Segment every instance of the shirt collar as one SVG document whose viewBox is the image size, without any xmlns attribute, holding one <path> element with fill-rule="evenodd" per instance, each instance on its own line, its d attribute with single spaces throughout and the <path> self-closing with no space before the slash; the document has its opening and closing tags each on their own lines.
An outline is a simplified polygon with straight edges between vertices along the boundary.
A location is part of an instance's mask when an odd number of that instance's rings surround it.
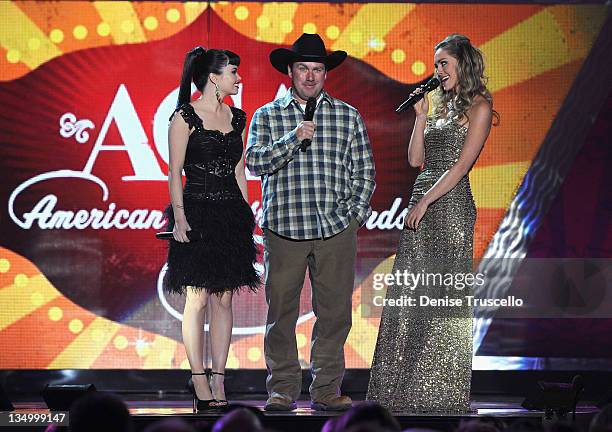
<svg viewBox="0 0 612 432">
<path fill-rule="evenodd" d="M 282 101 L 282 106 L 286 109 L 294 100 L 299 106 L 299 101 L 296 101 L 298 100 L 294 98 L 292 88 L 290 88 L 286 93 Z M 334 105 L 334 98 L 328 94 L 324 89 L 321 94 L 322 98 L 321 103 L 323 103 L 323 101 L 327 101 L 330 105 L 332 108 Z"/>
</svg>

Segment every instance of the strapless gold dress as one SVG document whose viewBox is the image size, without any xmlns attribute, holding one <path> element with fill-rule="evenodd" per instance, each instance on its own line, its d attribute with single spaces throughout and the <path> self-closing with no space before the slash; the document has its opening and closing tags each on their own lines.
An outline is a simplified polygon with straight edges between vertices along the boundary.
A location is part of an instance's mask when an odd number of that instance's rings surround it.
<svg viewBox="0 0 612 432">
<path fill-rule="evenodd" d="M 472 294 L 472 288 L 454 282 L 433 286 L 429 283 L 390 285 L 387 289 L 386 299 L 400 299 L 404 296 L 413 297 L 417 306 L 384 306 L 371 371 L 367 399 L 376 401 L 392 411 L 420 413 L 462 413 L 470 411 L 470 387 L 472 363 L 472 307 L 464 300 L 462 306 L 435 307 L 419 306 L 421 295 L 433 298 L 464 298 Z M 403 228 L 393 268 L 393 273 L 406 271 L 415 274 L 464 274 L 472 272 L 473 238 L 476 211 L 467 174 L 452 190 L 429 206 L 416 231 Z M 411 208 L 458 159 L 467 135 L 467 128 L 452 122 L 436 124 L 430 119 L 425 130 L 425 158 L 424 169 L 417 177 L 409 204 Z"/>
</svg>

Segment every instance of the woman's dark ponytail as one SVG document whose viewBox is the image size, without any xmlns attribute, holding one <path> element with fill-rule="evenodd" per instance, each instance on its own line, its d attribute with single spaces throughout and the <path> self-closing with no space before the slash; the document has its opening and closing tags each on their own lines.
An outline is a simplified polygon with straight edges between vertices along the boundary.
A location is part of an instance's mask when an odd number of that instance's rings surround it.
<svg viewBox="0 0 612 432">
<path fill-rule="evenodd" d="M 201 93 L 208 82 L 208 77 L 210 73 L 221 74 L 224 67 L 229 64 L 239 66 L 240 64 L 240 57 L 236 54 L 228 50 L 212 49 L 206 50 L 202 46 L 198 46 L 187 53 L 185 60 L 181 79 L 177 104 L 177 108 L 191 101 L 191 83 L 193 82 Z"/>
<path fill-rule="evenodd" d="M 191 102 L 191 84 L 193 80 L 193 76 L 197 60 L 206 54 L 206 50 L 201 46 L 197 46 L 186 54 L 181 80 L 177 104 L 177 108 L 184 104 Z"/>
</svg>

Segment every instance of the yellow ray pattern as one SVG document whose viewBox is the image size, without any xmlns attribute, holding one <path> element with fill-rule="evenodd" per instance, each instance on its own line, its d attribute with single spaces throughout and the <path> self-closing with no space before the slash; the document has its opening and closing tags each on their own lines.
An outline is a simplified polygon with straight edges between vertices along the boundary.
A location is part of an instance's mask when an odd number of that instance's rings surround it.
<svg viewBox="0 0 612 432">
<path fill-rule="evenodd" d="M 373 275 L 391 273 L 396 255 L 392 255 L 381 262 L 376 266 L 370 275 L 364 279 L 354 296 L 354 302 L 358 303 L 354 309 L 352 315 L 353 325 L 347 339 L 347 343 L 359 356 L 363 360 L 369 364 L 371 363 L 376 343 L 378 332 L 378 327 L 372 324 L 368 319 L 373 315 L 378 315 L 380 310 L 373 314 L 372 310 L 375 306 L 371 302 L 373 298 L 370 298 L 373 293 L 372 286 Z M 376 292 L 384 297 L 385 291 Z"/>
<path fill-rule="evenodd" d="M 383 51 L 385 44 L 384 39 L 389 32 L 415 8 L 415 4 L 365 4 L 348 24 L 332 47 L 333 50 L 344 50 L 350 55 L 357 58 L 363 58 L 371 51 Z"/>
<path fill-rule="evenodd" d="M 121 328 L 121 324 L 109 320 L 104 318 L 96 318 L 49 364 L 48 369 L 57 369 L 68 368 L 85 369 L 90 367 L 105 349 L 107 345 Z"/>
<path fill-rule="evenodd" d="M 189 1 L 184 4 L 185 20 L 186 24 L 190 24 L 194 21 L 200 16 L 202 12 L 206 10 L 208 6 L 208 2 L 203 2 Z"/>
<path fill-rule="evenodd" d="M 554 6 L 545 9 L 504 32 L 480 46 L 487 62 L 487 74 L 491 77 L 488 85 L 489 91 L 494 92 L 516 84 L 586 56 L 605 19 L 607 14 L 605 6 L 596 6 L 573 8 L 575 15 L 570 18 L 573 30 L 583 33 L 580 38 L 582 43 L 572 44 L 571 40 L 576 38 L 566 36 L 567 6 Z M 539 42 L 539 46 L 535 50 L 533 44 L 534 39 Z"/>
<path fill-rule="evenodd" d="M 0 318 L 0 331 L 56 298 L 60 294 L 47 279 L 41 274 L 28 278 L 25 274 L 20 274 L 15 277 L 14 283 L 0 290 L 0 304 L 3 308 Z"/>
<path fill-rule="evenodd" d="M 94 6 L 98 12 L 103 21 L 109 25 L 111 37 L 116 44 L 144 42 L 147 40 L 142 27 L 138 16 L 131 3 L 127 1 L 118 1 L 114 2 L 102 1 L 94 2 Z"/>
<path fill-rule="evenodd" d="M 175 350 L 177 346 L 177 342 L 169 338 L 161 336 L 156 336 L 144 360 L 143 369 L 169 369 L 175 367 L 173 363 Z"/>
<path fill-rule="evenodd" d="M 352 316 L 353 324 L 350 334 L 347 339 L 347 344 L 366 362 L 371 363 L 377 338 L 378 328 L 370 323 L 367 319 L 363 318 L 362 307 L 358 307 L 353 310 Z"/>
<path fill-rule="evenodd" d="M 287 34 L 292 31 L 292 24 L 294 15 L 298 8 L 298 3 L 280 3 L 273 2 L 264 4 L 261 15 L 257 19 L 257 26 L 258 30 L 257 39 L 265 42 L 274 43 L 283 43 Z"/>
<path fill-rule="evenodd" d="M 54 44 L 49 39 L 31 19 L 17 6 L 10 2 L 0 2 L 0 17 L 2 17 L 2 25 L 0 25 L 0 44 L 16 62 L 21 61 L 32 69 L 37 67 L 50 59 L 61 55 L 62 51 Z"/>
<path fill-rule="evenodd" d="M 232 345 L 230 345 L 230 348 L 228 354 L 228 358 L 227 362 L 226 367 L 230 369 L 237 369 L 240 367 L 240 363 L 239 359 L 236 355 L 236 354 Z"/>
<path fill-rule="evenodd" d="M 521 180 L 527 171 L 530 165 L 530 161 L 519 162 L 475 168 L 470 172 L 470 181 L 475 202 L 478 208 L 508 208 L 511 201 Z M 494 189 L 490 185 L 495 185 Z"/>
</svg>

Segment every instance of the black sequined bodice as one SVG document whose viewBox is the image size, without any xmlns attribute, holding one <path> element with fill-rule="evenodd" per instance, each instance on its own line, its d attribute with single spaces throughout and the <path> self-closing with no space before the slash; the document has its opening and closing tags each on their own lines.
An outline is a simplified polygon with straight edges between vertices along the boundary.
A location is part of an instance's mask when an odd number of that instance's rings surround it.
<svg viewBox="0 0 612 432">
<path fill-rule="evenodd" d="M 184 104 L 177 109 L 191 130 L 187 146 L 184 164 L 186 179 L 184 194 L 192 198 L 214 200 L 243 199 L 235 177 L 235 167 L 241 158 L 243 150 L 242 132 L 246 124 L 246 114 L 238 108 L 230 107 L 232 114 L 232 130 L 226 133 L 216 130 L 210 130 L 205 128 L 201 119 L 196 113 L 191 104 Z"/>
</svg>

